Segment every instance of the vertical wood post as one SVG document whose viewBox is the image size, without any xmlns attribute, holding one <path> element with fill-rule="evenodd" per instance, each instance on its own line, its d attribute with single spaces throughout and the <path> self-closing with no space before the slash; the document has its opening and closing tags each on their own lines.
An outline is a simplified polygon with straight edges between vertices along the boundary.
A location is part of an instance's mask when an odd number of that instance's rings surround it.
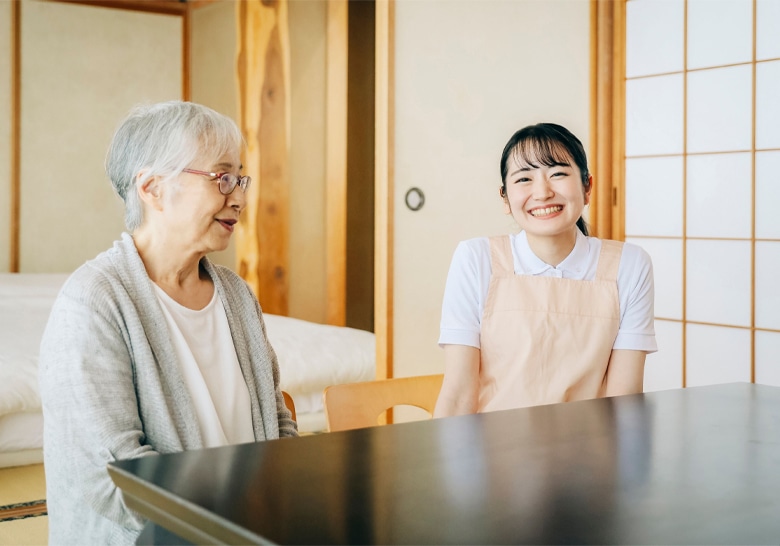
<svg viewBox="0 0 780 546">
<path fill-rule="evenodd" d="M 182 14 L 182 100 L 186 101 L 190 101 L 192 96 L 191 89 L 191 72 L 192 65 L 191 52 L 192 30 L 192 4 L 187 4 Z"/>
<path fill-rule="evenodd" d="M 625 236 L 624 222 L 625 174 L 625 0 L 591 0 L 591 170 L 594 175 L 595 184 L 591 198 L 590 213 L 590 224 L 594 235 L 604 238 L 623 240 Z"/>
<path fill-rule="evenodd" d="M 380 379 L 393 377 L 393 292 L 394 196 L 394 48 L 394 0 L 376 0 L 376 61 L 375 65 L 376 85 L 375 121 L 376 125 L 375 144 L 375 274 L 374 291 L 375 295 L 376 377 Z"/>
<path fill-rule="evenodd" d="M 242 0 L 237 8 L 238 48 L 237 70 L 239 83 L 239 119 L 247 144 L 244 160 L 244 172 L 255 179 L 247 195 L 247 205 L 236 231 L 237 270 L 255 292 L 265 312 L 283 315 L 288 314 L 289 217 L 290 62 L 287 0 Z"/>
<path fill-rule="evenodd" d="M 10 225 L 9 238 L 9 272 L 15 273 L 20 271 L 20 251 L 21 171 L 21 2 L 12 2 L 11 9 L 11 120 L 10 181 L 10 208 L 9 221 Z"/>
<path fill-rule="evenodd" d="M 327 47 L 326 146 L 326 220 L 327 324 L 346 326 L 347 231 L 347 137 L 348 95 L 348 0 L 329 0 L 327 14 Z"/>
</svg>

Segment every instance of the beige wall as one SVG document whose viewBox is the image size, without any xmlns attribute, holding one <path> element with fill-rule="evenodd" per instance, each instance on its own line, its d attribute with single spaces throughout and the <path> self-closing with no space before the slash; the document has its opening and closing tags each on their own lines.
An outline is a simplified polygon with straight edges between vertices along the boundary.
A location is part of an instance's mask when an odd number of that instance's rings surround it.
<svg viewBox="0 0 780 546">
<path fill-rule="evenodd" d="M 424 342 L 433 368 L 438 366 L 437 332 L 441 290 L 455 240 L 511 228 L 494 196 L 494 171 L 501 145 L 513 128 L 533 118 L 557 119 L 570 125 L 587 142 L 588 111 L 588 2 L 571 0 L 538 1 L 431 1 L 398 2 L 396 111 L 397 115 L 397 259 L 414 267 L 396 271 L 396 322 L 417 325 L 411 333 L 396 326 L 397 351 L 416 351 L 415 345 Z M 22 271 L 70 271 L 108 246 L 122 230 L 121 207 L 105 179 L 101 165 L 112 129 L 129 107 L 139 100 L 178 98 L 181 92 L 181 18 L 78 5 L 26 0 L 23 12 L 23 176 Z M 290 2 L 291 100 L 290 315 L 322 323 L 326 318 L 325 233 L 325 137 L 326 3 L 321 0 Z M 237 119 L 235 68 L 235 2 L 223 2 L 199 8 L 192 13 L 191 98 Z M 424 189 L 429 199 L 421 213 L 410 213 L 402 203 L 403 193 L 413 184 Z M 10 59 L 7 16 L 0 25 L 0 70 L 8 70 Z M 8 171 L 7 117 L 0 121 L 0 169 Z M 8 222 L 0 227 L 0 270 L 7 270 Z M 534 82 L 521 91 L 516 87 L 531 70 L 556 83 Z M 0 212 L 8 208 L 8 176 L 0 176 Z M 0 79 L 0 107 L 9 108 L 7 78 Z M 234 248 L 213 257 L 217 262 L 234 267 Z M 416 223 L 431 211 L 445 215 L 425 226 Z M 517 38 L 519 21 L 525 21 L 523 40 Z M 9 3 L 0 1 L 0 14 L 10 12 Z M 140 40 L 138 32 L 148 32 L 154 39 Z M 533 54 L 521 53 L 527 43 Z"/>
<path fill-rule="evenodd" d="M 512 218 L 504 215 L 499 193 L 499 157 L 512 132 L 528 124 L 546 121 L 567 125 L 588 147 L 589 133 L 590 33 L 589 2 L 574 0 L 524 0 L 490 1 L 422 0 L 396 3 L 395 171 L 394 376 L 404 376 L 443 372 L 442 350 L 437 346 L 442 297 L 449 264 L 458 240 L 516 231 Z M 427 199 L 422 210 L 413 213 L 404 204 L 404 194 L 411 186 L 422 188 Z"/>
<path fill-rule="evenodd" d="M 325 236 L 325 138 L 326 40 L 326 2 L 320 0 L 290 1 L 288 14 L 290 31 L 291 92 L 290 205 L 290 218 L 289 315 L 295 317 L 322 323 L 326 323 L 327 303 Z"/>
<path fill-rule="evenodd" d="M 114 127 L 134 103 L 182 98 L 182 17 L 36 0 L 26 0 L 22 7 L 22 79 L 21 272 L 71 271 L 109 246 L 124 229 L 122 202 L 114 194 L 103 170 L 103 159 Z M 325 53 L 326 3 L 320 0 L 290 3 L 292 131 L 291 140 L 290 316 L 325 323 L 326 303 L 324 227 L 325 217 Z M 236 37 L 235 2 L 220 2 L 192 10 L 190 85 L 192 99 L 238 120 L 238 98 L 235 57 Z M 0 269 L 8 272 L 10 241 L 10 115 L 0 115 Z M 10 49 L 11 3 L 0 1 L 0 109 L 10 113 L 11 53 Z M 235 249 L 233 244 L 225 251 L 211 255 L 216 262 L 235 268 Z"/>
<path fill-rule="evenodd" d="M 182 89 L 181 46 L 182 20 L 178 17 L 86 6 L 28 0 L 21 4 L 21 179 L 20 270 L 24 272 L 69 272 L 110 246 L 124 228 L 123 207 L 104 174 L 103 164 L 108 142 L 117 123 L 133 105 L 139 102 L 180 98 Z"/>
<path fill-rule="evenodd" d="M 236 20 L 235 5 L 232 1 L 207 5 L 192 11 L 190 54 L 191 68 L 190 72 L 191 100 L 205 105 L 238 121 L 238 97 L 235 56 L 236 40 Z M 224 251 L 213 253 L 210 257 L 214 262 L 235 269 L 236 257 L 234 240 L 232 238 L 229 247 Z"/>
</svg>

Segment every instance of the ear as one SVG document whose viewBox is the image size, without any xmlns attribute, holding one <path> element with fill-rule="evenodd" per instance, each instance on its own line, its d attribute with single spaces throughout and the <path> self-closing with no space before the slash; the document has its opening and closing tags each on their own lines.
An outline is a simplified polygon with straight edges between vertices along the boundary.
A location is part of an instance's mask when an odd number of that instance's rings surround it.
<svg viewBox="0 0 780 546">
<path fill-rule="evenodd" d="M 593 189 L 594 183 L 592 175 L 588 175 L 588 185 L 586 190 L 585 188 L 584 197 L 584 204 L 587 205 L 589 204 L 590 200 L 591 193 Z"/>
<path fill-rule="evenodd" d="M 160 177 L 154 175 L 141 183 L 146 174 L 146 171 L 140 171 L 136 176 L 136 190 L 138 193 L 141 202 L 155 210 L 161 210 L 162 206 Z"/>
<path fill-rule="evenodd" d="M 509 204 L 508 200 L 506 196 L 506 191 L 504 186 L 503 185 L 499 187 L 499 194 L 502 199 L 503 199 L 504 203 L 504 212 L 507 216 L 511 214 L 511 208 Z"/>
</svg>

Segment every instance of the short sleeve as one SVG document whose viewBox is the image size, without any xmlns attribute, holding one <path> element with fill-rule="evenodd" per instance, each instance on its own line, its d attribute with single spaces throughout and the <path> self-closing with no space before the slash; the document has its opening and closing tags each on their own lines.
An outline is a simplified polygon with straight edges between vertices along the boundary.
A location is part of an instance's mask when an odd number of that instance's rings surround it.
<svg viewBox="0 0 780 546">
<path fill-rule="evenodd" d="M 649 353 L 656 352 L 657 348 L 654 326 L 654 283 L 652 262 L 648 253 L 637 245 L 626 243 L 624 245 L 618 275 L 618 284 L 621 312 L 621 317 L 618 335 L 612 349 L 623 350 L 637 350 Z"/>
<path fill-rule="evenodd" d="M 481 320 L 491 275 L 489 242 L 487 238 L 478 238 L 460 242 L 453 255 L 446 282 L 442 306 L 439 345 L 455 344 L 480 348 L 480 340 Z"/>
</svg>

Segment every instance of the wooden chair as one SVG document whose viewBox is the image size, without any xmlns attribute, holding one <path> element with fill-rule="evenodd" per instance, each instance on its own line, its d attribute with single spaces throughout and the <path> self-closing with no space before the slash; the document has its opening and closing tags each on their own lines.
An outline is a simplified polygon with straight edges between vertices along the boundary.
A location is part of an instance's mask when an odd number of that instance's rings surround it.
<svg viewBox="0 0 780 546">
<path fill-rule="evenodd" d="M 286 407 L 289 409 L 292 415 L 292 420 L 297 422 L 296 413 L 294 402 L 290 394 L 289 395 L 286 391 L 282 391 L 283 396 Z"/>
<path fill-rule="evenodd" d="M 432 415 L 443 382 L 443 374 L 428 375 L 334 385 L 325 389 L 323 397 L 326 420 L 328 431 L 336 431 L 375 426 L 379 425 L 378 419 L 388 410 L 396 406 L 407 405 L 421 408 Z"/>
</svg>

